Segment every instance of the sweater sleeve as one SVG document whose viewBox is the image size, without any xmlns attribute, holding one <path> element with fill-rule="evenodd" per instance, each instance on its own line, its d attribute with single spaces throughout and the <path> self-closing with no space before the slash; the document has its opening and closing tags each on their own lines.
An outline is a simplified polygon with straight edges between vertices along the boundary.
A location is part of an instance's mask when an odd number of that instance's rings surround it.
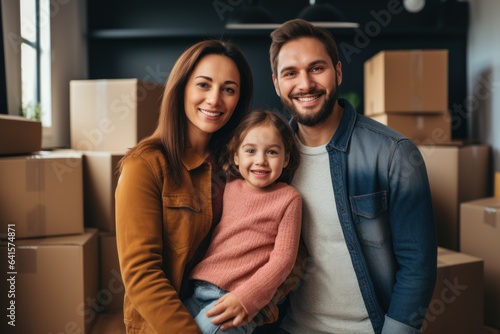
<svg viewBox="0 0 500 334">
<path fill-rule="evenodd" d="M 162 269 L 163 258 L 162 253 L 162 210 L 161 183 L 158 170 L 147 160 L 136 157 L 126 159 L 116 190 L 116 229 L 118 253 L 121 271 L 127 296 L 130 300 L 134 307 L 145 320 L 157 333 L 200 333 L 196 324 L 181 301 L 176 291 Z M 129 321 L 134 319 L 124 319 Z"/>
<path fill-rule="evenodd" d="M 256 271 L 252 277 L 233 291 L 231 292 L 237 296 L 248 315 L 255 314 L 267 304 L 269 303 L 279 286 L 286 278 L 292 270 L 296 260 L 300 238 L 302 211 L 302 198 L 297 194 L 286 208 L 282 219 L 279 223 L 277 236 L 276 236 L 274 248 L 269 257 L 269 261 Z"/>
</svg>

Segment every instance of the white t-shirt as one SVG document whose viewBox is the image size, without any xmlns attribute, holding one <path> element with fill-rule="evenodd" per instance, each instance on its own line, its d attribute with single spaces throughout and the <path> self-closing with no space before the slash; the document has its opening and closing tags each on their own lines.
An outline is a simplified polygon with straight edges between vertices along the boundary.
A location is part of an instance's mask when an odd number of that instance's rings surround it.
<svg viewBox="0 0 500 334">
<path fill-rule="evenodd" d="M 291 306 L 281 326 L 285 330 L 293 334 L 324 333 L 360 334 L 369 333 L 374 333 L 360 290 L 343 234 L 336 208 L 330 170 L 329 157 L 325 146 L 315 147 L 304 146 L 298 139 L 301 156 L 301 163 L 293 179 L 292 184 L 303 196 L 303 211 L 302 236 L 311 258 L 308 268 L 307 275 L 297 290 L 293 291 L 290 296 Z"/>
</svg>

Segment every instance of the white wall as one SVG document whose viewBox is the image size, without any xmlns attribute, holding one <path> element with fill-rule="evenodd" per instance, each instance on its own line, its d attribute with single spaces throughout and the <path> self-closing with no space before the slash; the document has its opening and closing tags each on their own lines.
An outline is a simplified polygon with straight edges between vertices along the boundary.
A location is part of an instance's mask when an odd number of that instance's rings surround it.
<svg viewBox="0 0 500 334">
<path fill-rule="evenodd" d="M 75 79 L 86 79 L 88 71 L 86 31 L 86 0 L 50 0 L 51 30 L 51 57 L 52 105 L 52 128 L 43 128 L 42 148 L 70 147 L 69 129 L 69 81 Z M 1 0 L 3 25 L 7 85 L 8 113 L 14 115 L 19 115 L 21 103 L 20 44 L 20 31 L 19 4 L 18 0 Z"/>
<path fill-rule="evenodd" d="M 468 96 L 466 106 L 470 113 L 469 129 L 470 137 L 484 143 L 491 145 L 493 154 L 493 167 L 495 171 L 500 171 L 500 0 L 470 0 L 470 27 L 468 39 L 468 74 Z"/>
</svg>

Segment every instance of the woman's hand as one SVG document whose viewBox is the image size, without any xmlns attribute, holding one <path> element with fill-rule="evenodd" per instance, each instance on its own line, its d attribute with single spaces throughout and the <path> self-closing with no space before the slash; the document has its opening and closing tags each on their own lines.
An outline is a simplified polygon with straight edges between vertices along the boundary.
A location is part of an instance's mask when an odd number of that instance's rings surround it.
<svg viewBox="0 0 500 334">
<path fill-rule="evenodd" d="M 227 293 L 218 300 L 213 308 L 206 313 L 207 317 L 214 317 L 211 322 L 216 325 L 220 323 L 222 331 L 232 327 L 238 327 L 243 326 L 247 324 L 252 320 L 253 316 L 249 317 L 241 304 L 239 300 L 235 295 L 231 293 Z"/>
</svg>

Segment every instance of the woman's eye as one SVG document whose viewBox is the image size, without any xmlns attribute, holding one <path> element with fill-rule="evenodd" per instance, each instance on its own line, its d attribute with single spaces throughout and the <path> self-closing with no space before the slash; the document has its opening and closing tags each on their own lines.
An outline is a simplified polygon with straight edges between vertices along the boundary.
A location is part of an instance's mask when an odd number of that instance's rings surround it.
<svg viewBox="0 0 500 334">
<path fill-rule="evenodd" d="M 223 91 L 227 92 L 225 93 L 233 94 L 235 93 L 235 89 L 227 87 L 228 88 L 224 88 Z"/>
<path fill-rule="evenodd" d="M 199 82 L 201 83 L 197 83 L 197 86 L 203 88 L 208 88 L 209 86 L 208 84 L 204 82 Z"/>
</svg>

